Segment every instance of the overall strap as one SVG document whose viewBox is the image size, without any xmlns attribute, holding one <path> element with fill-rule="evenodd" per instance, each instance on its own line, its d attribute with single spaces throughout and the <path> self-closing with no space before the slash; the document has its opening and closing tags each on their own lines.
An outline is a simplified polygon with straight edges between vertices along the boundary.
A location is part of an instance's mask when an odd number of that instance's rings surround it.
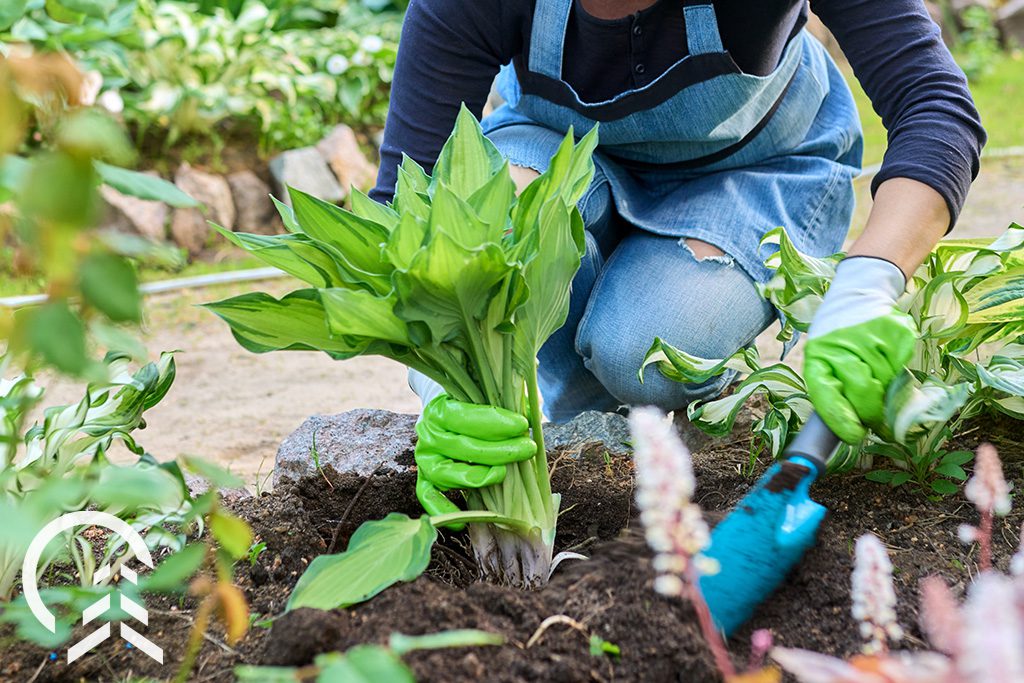
<svg viewBox="0 0 1024 683">
<path fill-rule="evenodd" d="M 529 71 L 547 76 L 561 81 L 565 37 L 569 15 L 573 0 L 537 0 L 532 23 L 528 67 Z"/>
<path fill-rule="evenodd" d="M 691 56 L 703 54 L 720 53 L 724 51 L 717 19 L 713 5 L 705 0 L 684 0 L 684 10 L 685 26 L 687 37 L 688 51 Z"/>
</svg>

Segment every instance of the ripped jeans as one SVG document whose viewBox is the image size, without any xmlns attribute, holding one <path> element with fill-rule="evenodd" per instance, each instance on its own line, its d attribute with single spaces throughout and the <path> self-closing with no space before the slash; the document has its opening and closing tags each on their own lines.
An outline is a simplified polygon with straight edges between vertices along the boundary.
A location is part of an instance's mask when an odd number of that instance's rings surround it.
<svg viewBox="0 0 1024 683">
<path fill-rule="evenodd" d="M 613 412 L 623 405 L 654 405 L 666 411 L 684 409 L 692 400 L 716 397 L 735 378 L 732 370 L 701 385 L 685 385 L 667 380 L 651 367 L 642 384 L 637 377 L 639 368 L 655 336 L 690 354 L 706 358 L 723 358 L 748 345 L 776 318 L 773 307 L 757 292 L 753 279 L 727 255 L 697 259 L 682 238 L 661 236 L 625 225 L 615 210 L 609 185 L 598 167 L 596 178 L 579 204 L 586 227 L 587 252 L 573 283 L 567 323 L 546 342 L 539 355 L 539 380 L 546 418 L 561 423 L 586 410 Z"/>
</svg>

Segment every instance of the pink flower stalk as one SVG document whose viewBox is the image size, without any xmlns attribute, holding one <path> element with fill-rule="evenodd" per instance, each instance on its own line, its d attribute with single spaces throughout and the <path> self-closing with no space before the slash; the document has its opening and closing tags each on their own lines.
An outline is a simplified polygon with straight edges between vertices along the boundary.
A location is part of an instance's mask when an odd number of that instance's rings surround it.
<svg viewBox="0 0 1024 683">
<path fill-rule="evenodd" d="M 980 547 L 979 560 L 979 568 L 983 571 L 991 570 L 991 544 L 993 515 L 1005 516 L 1011 509 L 1010 489 L 1004 477 L 1000 460 L 994 446 L 985 442 L 978 447 L 975 463 L 975 470 L 964 490 L 965 496 L 975 505 L 980 515 L 980 523 L 977 528 L 967 525 L 960 526 L 959 535 L 962 541 L 967 542 L 977 541 Z"/>
<path fill-rule="evenodd" d="M 952 677 L 952 662 L 942 655 L 930 652 L 885 654 L 877 657 L 861 656 L 848 661 L 806 650 L 777 647 L 772 650 L 771 656 L 785 670 L 797 678 L 800 683 L 962 683 Z"/>
<path fill-rule="evenodd" d="M 887 640 L 900 640 L 904 634 L 896 619 L 896 596 L 892 578 L 892 564 L 881 541 L 873 534 L 865 534 L 857 540 L 855 552 L 855 566 L 852 576 L 853 617 L 860 623 L 860 632 L 868 642 L 864 648 L 865 653 L 870 654 L 887 651 Z"/>
<path fill-rule="evenodd" d="M 938 650 L 954 656 L 959 652 L 963 630 L 963 620 L 959 610 L 959 605 L 944 580 L 936 576 L 924 578 L 921 584 L 921 596 L 920 600 L 921 614 L 920 619 L 922 630 L 926 633 L 931 644 Z"/>
<path fill-rule="evenodd" d="M 962 645 L 957 662 L 957 669 L 962 678 L 969 683 L 985 683 L 1024 681 L 1024 617 L 1019 610 L 1013 608 L 1018 597 L 1016 587 L 1010 578 L 996 572 L 987 572 L 980 575 L 970 590 L 970 596 L 963 610 L 964 625 Z"/>
<path fill-rule="evenodd" d="M 654 587 L 657 592 L 670 596 L 684 596 L 690 599 L 696 611 L 703 634 L 708 643 L 720 672 L 728 680 L 735 672 L 720 633 L 715 626 L 698 584 L 700 575 L 717 571 L 716 563 L 700 554 L 710 543 L 709 530 L 698 505 L 692 502 L 695 485 L 690 454 L 662 413 L 654 408 L 637 408 L 630 412 L 630 428 L 633 439 L 636 470 L 636 499 L 648 544 L 655 553 L 653 565 L 658 574 Z"/>
<path fill-rule="evenodd" d="M 751 636 L 751 649 L 748 670 L 752 672 L 763 667 L 766 655 L 772 650 L 773 644 L 773 637 L 771 631 L 767 629 L 758 629 L 753 632 Z"/>
</svg>

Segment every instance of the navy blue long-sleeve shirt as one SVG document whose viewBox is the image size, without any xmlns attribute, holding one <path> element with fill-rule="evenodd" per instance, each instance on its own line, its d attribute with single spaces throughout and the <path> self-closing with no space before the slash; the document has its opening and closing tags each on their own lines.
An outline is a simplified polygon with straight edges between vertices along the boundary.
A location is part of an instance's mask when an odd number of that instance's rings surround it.
<svg viewBox="0 0 1024 683">
<path fill-rule="evenodd" d="M 903 177 L 926 183 L 944 197 L 954 223 L 979 167 L 980 152 L 986 138 L 963 73 L 952 58 L 922 0 L 811 0 L 810 6 L 836 38 L 888 132 L 888 147 L 881 170 L 872 181 L 872 192 L 888 178 Z M 479 117 L 498 69 L 518 55 L 528 53 L 535 0 L 411 0 L 404 23 L 381 154 L 381 165 L 373 198 L 384 201 L 392 196 L 402 152 L 430 170 L 463 102 Z M 634 15 L 612 20 L 595 18 L 575 0 L 566 32 L 563 78 L 587 101 L 601 101 L 650 82 L 687 54 L 682 2 L 662 0 Z M 762 75 L 774 70 L 789 40 L 806 24 L 808 10 L 807 0 L 713 0 L 725 48 L 744 72 Z"/>
</svg>

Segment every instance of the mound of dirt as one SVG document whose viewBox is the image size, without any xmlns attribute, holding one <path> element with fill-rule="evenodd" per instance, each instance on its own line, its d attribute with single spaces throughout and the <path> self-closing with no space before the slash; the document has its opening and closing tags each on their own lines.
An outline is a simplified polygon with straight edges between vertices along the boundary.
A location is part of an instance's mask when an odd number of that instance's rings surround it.
<svg viewBox="0 0 1024 683">
<path fill-rule="evenodd" d="M 411 476 L 390 474 L 365 480 L 327 470 L 281 491 L 234 503 L 268 547 L 251 566 L 243 561 L 238 568 L 238 579 L 259 620 L 277 616 L 270 625 L 256 626 L 237 648 L 227 648 L 214 628 L 204 645 L 191 681 L 230 681 L 237 663 L 306 665 L 320 652 L 342 650 L 361 643 L 384 643 L 391 632 L 418 634 L 458 628 L 477 628 L 504 634 L 505 646 L 416 653 L 406 656 L 419 681 L 664 681 L 709 682 L 718 680 L 688 604 L 654 594 L 650 554 L 641 538 L 632 503 L 632 465 L 628 457 L 590 454 L 579 460 L 554 456 L 553 489 L 563 493 L 558 550 L 570 548 L 589 554 L 590 560 L 563 564 L 546 589 L 523 592 L 476 582 L 472 556 L 463 534 L 443 534 L 426 576 L 391 588 L 365 604 L 330 612 L 299 610 L 279 617 L 291 588 L 311 559 L 333 547 L 341 550 L 358 524 L 395 510 L 419 515 Z M 730 643 L 738 666 L 747 660 L 749 635 L 755 628 L 771 628 L 777 643 L 839 655 L 853 655 L 862 645 L 850 614 L 849 581 L 854 539 L 869 530 L 887 544 L 895 567 L 900 622 L 908 629 L 907 648 L 921 646 L 916 610 L 918 580 L 939 573 L 961 592 L 975 573 L 976 548 L 958 542 L 957 526 L 977 521 L 973 509 L 958 495 L 932 501 L 908 487 L 893 489 L 851 474 L 818 483 L 813 495 L 831 511 L 815 549 Z M 160 666 L 130 650 L 103 649 L 72 664 L 49 661 L 47 651 L 22 645 L 0 650 L 0 681 L 117 680 L 128 674 L 168 677 L 181 658 L 194 604 L 165 599 L 154 606 L 147 635 L 165 648 L 167 666 Z M 748 458 L 747 444 L 739 441 L 694 454 L 699 500 L 713 523 L 749 489 L 756 479 L 740 473 Z M 1024 511 L 1020 509 L 996 523 L 994 551 L 997 565 L 1003 568 L 1014 550 Z M 1024 464 L 1017 441 L 1015 453 L 1004 453 L 1007 478 L 1024 487 Z M 591 635 L 619 646 L 619 657 L 591 653 Z M 974 447 L 969 435 L 959 446 Z"/>
</svg>

